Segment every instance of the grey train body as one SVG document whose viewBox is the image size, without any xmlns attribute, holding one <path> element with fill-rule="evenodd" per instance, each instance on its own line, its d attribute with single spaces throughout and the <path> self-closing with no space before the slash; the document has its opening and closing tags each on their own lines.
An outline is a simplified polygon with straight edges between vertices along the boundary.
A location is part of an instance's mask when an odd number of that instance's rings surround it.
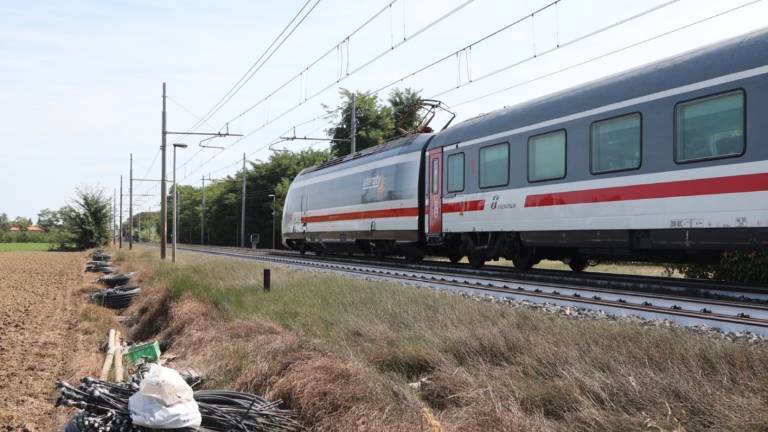
<svg viewBox="0 0 768 432">
<path fill-rule="evenodd" d="M 587 260 L 619 256 L 640 260 L 695 261 L 715 260 L 724 250 L 765 249 L 768 238 L 768 32 L 760 31 L 528 102 L 476 117 L 436 134 L 415 134 L 303 171 L 294 181 L 286 201 L 282 227 L 285 245 L 300 250 L 362 252 L 419 258 L 425 255 L 445 256 L 455 260 L 467 255 L 473 264 L 504 257 L 514 260 L 517 267 L 528 268 L 541 258 L 562 259 L 579 271 Z"/>
</svg>

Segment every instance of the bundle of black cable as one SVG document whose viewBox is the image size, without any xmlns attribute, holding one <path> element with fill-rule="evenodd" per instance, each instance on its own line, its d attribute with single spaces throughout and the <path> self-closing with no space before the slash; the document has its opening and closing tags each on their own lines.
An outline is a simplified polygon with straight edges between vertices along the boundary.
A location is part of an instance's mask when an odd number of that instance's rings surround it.
<svg viewBox="0 0 768 432">
<path fill-rule="evenodd" d="M 278 408 L 282 401 L 272 402 L 251 394 L 221 390 L 203 390 L 193 393 L 202 417 L 202 423 L 197 432 L 293 432 L 304 430 L 296 419 L 293 411 Z M 115 384 L 89 377 L 82 378 L 80 386 L 76 388 L 61 380 L 57 384 L 61 394 L 55 405 L 75 407 L 83 410 L 70 419 L 64 432 L 142 432 L 152 430 L 132 425 L 128 408 L 128 398 L 138 390 L 141 377 L 140 373 L 131 377 L 132 381 L 128 383 Z M 177 432 L 192 432 L 196 429 L 173 429 Z"/>
<path fill-rule="evenodd" d="M 94 293 L 90 296 L 92 302 L 99 304 L 103 306 L 115 309 L 120 309 L 128 307 L 133 299 L 141 290 L 141 286 L 133 285 L 124 285 L 113 288 L 109 288 L 98 291 Z"/>
</svg>

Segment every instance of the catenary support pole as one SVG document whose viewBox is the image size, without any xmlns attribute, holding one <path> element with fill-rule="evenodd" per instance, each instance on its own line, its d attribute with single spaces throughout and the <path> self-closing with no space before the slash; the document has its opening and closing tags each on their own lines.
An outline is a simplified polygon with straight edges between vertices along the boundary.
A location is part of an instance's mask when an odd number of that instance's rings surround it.
<svg viewBox="0 0 768 432">
<path fill-rule="evenodd" d="M 241 208 L 240 247 L 245 247 L 245 222 L 246 214 L 245 216 L 246 208 L 246 182 L 247 178 L 246 163 L 246 155 L 247 154 L 243 153 L 243 178 L 242 185 Z"/>
<path fill-rule="evenodd" d="M 141 243 L 141 229 L 142 231 L 141 218 L 142 214 L 140 210 L 137 216 L 137 224 L 136 222 L 137 228 L 137 232 L 136 239 L 137 243 Z"/>
<path fill-rule="evenodd" d="M 121 174 L 120 179 L 120 197 L 119 199 L 120 203 L 119 207 L 118 224 L 118 232 L 119 248 L 122 248 L 122 226 L 123 204 L 122 206 L 123 198 L 123 177 Z"/>
<path fill-rule="evenodd" d="M 177 192 L 176 198 L 177 200 L 177 207 L 176 207 L 180 214 L 181 204 L 181 194 Z M 176 224 L 177 222 L 178 233 L 182 233 L 181 223 L 181 219 L 177 215 Z"/>
<path fill-rule="evenodd" d="M 275 250 L 275 230 L 276 208 L 276 194 L 272 193 L 271 196 L 273 201 L 272 206 L 272 250 Z"/>
<path fill-rule="evenodd" d="M 357 125 L 356 118 L 356 94 L 354 93 L 352 94 L 351 103 L 350 128 L 350 144 L 351 148 L 350 153 L 351 154 L 356 152 L 356 129 Z"/>
<path fill-rule="evenodd" d="M 133 178 L 133 158 L 131 152 L 130 157 L 129 180 L 129 250 L 132 250 L 133 242 L 133 227 L 134 223 L 133 218 L 133 196 L 132 192 Z"/>
<path fill-rule="evenodd" d="M 201 218 L 200 244 L 203 245 L 205 244 L 204 238 L 205 230 L 205 215 L 206 211 L 205 194 L 205 176 L 202 176 L 201 181 L 202 179 L 202 195 Z"/>
<path fill-rule="evenodd" d="M 161 206 L 160 223 L 161 227 L 160 234 L 160 253 L 161 259 L 166 259 L 167 221 L 168 214 L 167 210 L 166 171 L 166 97 L 166 83 L 163 81 L 162 90 L 162 127 L 161 150 L 161 189 L 160 193 L 161 197 Z"/>
</svg>

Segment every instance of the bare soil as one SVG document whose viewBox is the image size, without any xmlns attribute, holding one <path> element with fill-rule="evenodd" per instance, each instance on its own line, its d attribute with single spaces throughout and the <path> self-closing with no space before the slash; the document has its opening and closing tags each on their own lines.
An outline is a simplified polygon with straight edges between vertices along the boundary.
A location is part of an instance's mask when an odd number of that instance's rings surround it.
<svg viewBox="0 0 768 432">
<path fill-rule="evenodd" d="M 0 256 L 0 431 L 47 431 L 56 430 L 66 412 L 54 408 L 56 380 L 65 377 L 79 337 L 75 335 L 80 300 L 76 295 L 77 290 L 83 283 L 82 266 L 84 262 L 84 254 L 53 252 L 3 252 Z"/>
</svg>

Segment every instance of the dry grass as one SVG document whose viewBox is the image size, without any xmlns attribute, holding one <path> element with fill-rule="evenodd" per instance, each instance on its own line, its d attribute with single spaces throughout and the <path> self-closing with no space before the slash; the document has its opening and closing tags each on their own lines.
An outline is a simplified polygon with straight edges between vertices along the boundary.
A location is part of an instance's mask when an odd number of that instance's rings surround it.
<svg viewBox="0 0 768 432">
<path fill-rule="evenodd" d="M 396 431 L 435 430 L 434 419 L 447 431 L 571 431 L 631 431 L 768 430 L 768 375 L 766 346 L 716 340 L 673 328 L 649 328 L 627 323 L 563 318 L 531 310 L 483 302 L 402 286 L 273 267 L 273 291 L 262 293 L 260 280 L 262 267 L 251 262 L 182 254 L 178 268 L 161 265 L 148 252 L 125 255 L 125 266 L 144 269 L 149 287 L 131 311 L 143 314 L 134 328 L 141 337 L 153 332 L 173 342 L 170 350 L 180 355 L 180 362 L 201 368 L 213 378 L 213 385 L 249 390 L 286 401 L 314 431 L 379 430 Z"/>
</svg>

